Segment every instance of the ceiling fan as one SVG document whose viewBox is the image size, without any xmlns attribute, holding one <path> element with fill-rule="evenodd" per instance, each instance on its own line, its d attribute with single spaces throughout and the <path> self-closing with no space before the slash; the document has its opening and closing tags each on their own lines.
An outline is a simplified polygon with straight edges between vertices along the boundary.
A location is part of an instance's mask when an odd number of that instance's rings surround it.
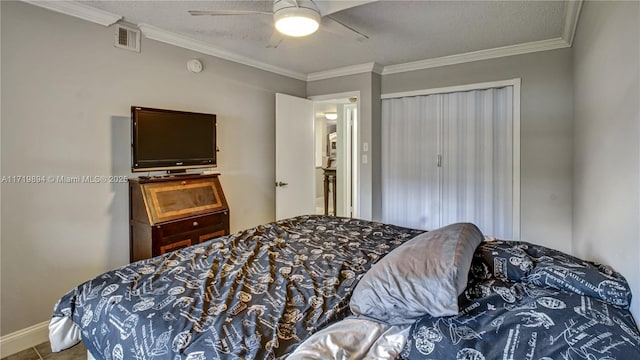
<svg viewBox="0 0 640 360">
<path fill-rule="evenodd" d="M 372 2 L 377 0 L 336 1 L 318 0 L 274 0 L 272 11 L 266 11 L 262 9 L 210 10 L 190 10 L 189 13 L 193 16 L 209 15 L 216 16 L 255 15 L 255 14 L 273 16 L 275 29 L 267 45 L 268 48 L 277 48 L 286 36 L 297 37 L 303 37 L 311 34 L 319 29 L 321 22 L 323 26 L 331 27 L 330 22 L 338 25 L 342 31 L 349 31 L 360 41 L 368 39 L 367 35 L 342 22 L 330 15 L 342 10 Z"/>
</svg>

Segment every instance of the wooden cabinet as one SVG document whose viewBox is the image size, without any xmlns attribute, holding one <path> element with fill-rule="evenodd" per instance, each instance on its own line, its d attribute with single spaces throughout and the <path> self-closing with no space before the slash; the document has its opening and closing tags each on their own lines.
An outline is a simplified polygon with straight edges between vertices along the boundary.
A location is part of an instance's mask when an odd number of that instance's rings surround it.
<svg viewBox="0 0 640 360">
<path fill-rule="evenodd" d="M 137 179 L 129 179 L 130 209 L 130 261 L 135 261 L 149 258 L 225 235 L 229 234 L 229 209 L 218 176 L 219 175 L 185 175 L 169 177 Z"/>
</svg>

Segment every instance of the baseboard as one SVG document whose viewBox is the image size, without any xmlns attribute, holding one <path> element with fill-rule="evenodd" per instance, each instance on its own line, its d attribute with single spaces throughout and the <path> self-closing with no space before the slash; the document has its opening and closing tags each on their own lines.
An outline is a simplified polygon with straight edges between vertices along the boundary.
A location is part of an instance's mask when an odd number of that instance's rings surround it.
<svg viewBox="0 0 640 360">
<path fill-rule="evenodd" d="M 49 321 L 43 322 L 12 333 L 0 337 L 0 359 L 42 343 L 48 341 L 48 327 Z"/>
</svg>

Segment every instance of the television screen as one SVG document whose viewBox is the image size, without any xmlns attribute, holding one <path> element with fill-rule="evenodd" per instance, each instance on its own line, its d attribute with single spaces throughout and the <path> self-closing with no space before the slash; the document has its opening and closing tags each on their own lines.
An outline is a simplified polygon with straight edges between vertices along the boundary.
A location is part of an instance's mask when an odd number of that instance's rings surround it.
<svg viewBox="0 0 640 360">
<path fill-rule="evenodd" d="M 167 171 L 209 167 L 216 166 L 216 115 L 210 114 L 158 109 L 132 106 L 132 172 L 163 170 Z"/>
</svg>

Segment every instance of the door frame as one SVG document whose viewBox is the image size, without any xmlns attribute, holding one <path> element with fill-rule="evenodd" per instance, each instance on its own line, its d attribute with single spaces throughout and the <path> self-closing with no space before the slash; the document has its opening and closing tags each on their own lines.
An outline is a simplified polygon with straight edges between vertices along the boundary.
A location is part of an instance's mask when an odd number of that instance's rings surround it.
<svg viewBox="0 0 640 360">
<path fill-rule="evenodd" d="M 360 164 L 358 160 L 360 157 L 360 141 L 361 137 L 359 124 L 361 111 L 361 95 L 360 91 L 349 91 L 346 92 L 309 96 L 308 99 L 314 102 L 324 102 L 332 100 L 345 99 L 355 97 L 358 99 L 356 103 L 356 118 L 352 126 L 351 164 L 352 168 L 352 189 L 351 193 L 352 201 L 352 206 L 351 217 L 358 218 L 360 211 L 360 200 L 361 196 L 360 191 Z M 314 115 L 314 132 L 316 128 Z M 316 137 L 314 135 L 314 142 Z"/>
<path fill-rule="evenodd" d="M 355 136 L 355 127 L 357 126 L 358 120 L 357 103 L 343 104 L 343 120 L 344 118 L 342 129 L 344 132 L 343 140 L 344 139 L 343 149 L 348 149 L 344 168 L 345 172 L 344 180 L 341 185 L 346 196 L 344 198 L 341 205 L 349 217 L 354 217 L 355 198 L 354 193 L 354 166 L 356 158 L 354 154 L 355 144 L 354 138 Z"/>
</svg>

